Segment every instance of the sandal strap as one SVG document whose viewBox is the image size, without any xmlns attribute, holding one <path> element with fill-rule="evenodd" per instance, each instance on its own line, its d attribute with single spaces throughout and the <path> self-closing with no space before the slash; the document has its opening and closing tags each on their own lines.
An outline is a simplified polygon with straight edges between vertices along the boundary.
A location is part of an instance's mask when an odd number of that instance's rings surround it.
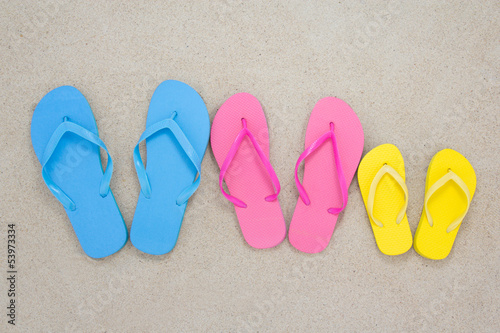
<svg viewBox="0 0 500 333">
<path fill-rule="evenodd" d="M 102 197 L 106 197 L 108 195 L 110 188 L 109 186 L 113 170 L 113 163 L 108 150 L 104 143 L 96 134 L 77 124 L 65 117 L 60 125 L 56 128 L 48 142 L 45 149 L 41 160 L 42 168 L 42 175 L 45 182 L 53 194 L 63 205 L 67 209 L 72 211 L 76 210 L 76 205 L 72 199 L 54 182 L 47 171 L 46 167 L 62 138 L 67 133 L 72 133 L 89 142 L 105 150 L 108 156 L 108 163 L 100 182 L 99 192 Z"/>
<path fill-rule="evenodd" d="M 429 223 L 432 228 L 433 224 L 433 219 L 429 211 L 428 203 L 434 193 L 435 193 L 449 181 L 454 181 L 464 193 L 467 199 L 467 206 L 464 212 L 457 217 L 447 228 L 447 233 L 449 233 L 457 228 L 469 210 L 471 199 L 470 191 L 464 181 L 455 173 L 450 169 L 449 169 L 447 173 L 442 177 L 435 182 L 432 186 L 430 186 L 425 195 L 424 204 L 426 215 Z"/>
<path fill-rule="evenodd" d="M 387 164 L 384 164 L 379 170 L 375 176 L 370 186 L 367 202 L 367 211 L 369 215 L 375 224 L 380 227 L 383 227 L 383 223 L 374 216 L 373 211 L 375 198 L 377 187 L 384 175 L 388 174 L 394 179 L 403 191 L 405 196 L 405 201 L 398 214 L 396 220 L 396 224 L 401 223 L 406 213 L 407 208 L 408 204 L 408 190 L 404 180 L 398 172 L 394 168 Z"/>
<path fill-rule="evenodd" d="M 180 206 L 186 202 L 193 194 L 199 186 L 201 178 L 201 160 L 193 147 L 182 130 L 174 119 L 177 113 L 174 111 L 171 117 L 155 123 L 147 128 L 142 134 L 137 144 L 134 149 L 133 157 L 136 170 L 141 187 L 141 191 L 145 197 L 149 199 L 152 191 L 150 182 L 140 154 L 139 144 L 143 141 L 160 131 L 167 129 L 172 133 L 179 144 L 197 170 L 197 177 L 192 184 L 185 188 L 179 195 L 176 200 L 176 204 Z"/>
<path fill-rule="evenodd" d="M 281 187 L 277 176 L 269 160 L 252 133 L 248 128 L 246 119 L 242 119 L 242 123 L 243 127 L 236 137 L 221 167 L 221 171 L 219 177 L 219 184 L 221 191 L 226 198 L 235 205 L 242 208 L 246 208 L 248 206 L 243 201 L 225 192 L 223 185 L 225 175 L 245 136 L 248 136 L 256 151 L 267 171 L 276 190 L 274 194 L 268 196 L 264 199 L 269 202 L 276 200 L 279 194 Z"/>
<path fill-rule="evenodd" d="M 330 122 L 330 130 L 317 139 L 300 155 L 295 167 L 295 182 L 302 200 L 306 205 L 310 205 L 310 200 L 305 189 L 300 181 L 298 177 L 298 169 L 301 162 L 321 146 L 327 139 L 331 139 L 334 153 L 334 161 L 337 171 L 338 180 L 342 195 L 342 206 L 338 208 L 333 207 L 328 209 L 329 213 L 336 215 L 344 210 L 348 201 L 348 193 L 346 180 L 344 175 L 336 138 L 334 131 L 334 124 Z"/>
</svg>

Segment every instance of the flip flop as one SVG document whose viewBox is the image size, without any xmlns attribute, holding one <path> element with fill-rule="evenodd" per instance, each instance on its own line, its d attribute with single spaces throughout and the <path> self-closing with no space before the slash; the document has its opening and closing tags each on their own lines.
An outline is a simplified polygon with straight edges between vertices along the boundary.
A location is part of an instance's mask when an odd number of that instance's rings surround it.
<svg viewBox="0 0 500 333">
<path fill-rule="evenodd" d="M 397 147 L 391 144 L 383 144 L 371 150 L 362 160 L 359 166 L 357 176 L 360 189 L 379 251 L 387 255 L 398 255 L 406 252 L 411 248 L 413 239 L 406 214 L 408 202 L 408 191 L 405 182 L 405 169 L 403 157 Z"/>
<path fill-rule="evenodd" d="M 131 229 L 131 241 L 136 248 L 146 253 L 160 255 L 170 252 L 176 244 L 182 223 L 188 199 L 192 196 L 200 184 L 201 170 L 201 163 L 205 153 L 209 138 L 210 122 L 206 106 L 198 93 L 188 85 L 179 81 L 169 80 L 160 84 L 155 91 L 151 99 L 146 124 L 146 129 L 141 136 L 134 150 L 134 161 L 141 188 Z M 140 155 L 139 144 L 146 139 L 147 157 L 147 167 L 145 168 Z"/>
<path fill-rule="evenodd" d="M 457 233 L 468 210 L 476 188 L 476 177 L 473 167 L 463 155 L 451 149 L 444 149 L 436 154 L 430 162 L 427 173 L 425 191 L 424 206 L 420 221 L 414 237 L 414 247 L 417 253 L 429 259 L 438 260 L 446 258 L 452 249 Z"/>
<path fill-rule="evenodd" d="M 339 213 L 343 211 L 348 201 L 348 189 L 360 160 L 364 142 L 364 136 L 361 124 L 357 116 L 347 103 L 334 97 L 326 97 L 317 102 L 311 114 L 307 128 L 305 144 L 306 150 L 300 155 L 295 168 L 295 180 L 300 196 L 298 200 L 289 230 L 289 239 L 291 244 L 300 251 L 308 253 L 317 253 L 325 249 L 329 242 L 336 224 Z M 299 181 L 297 173 L 299 165 L 305 159 L 303 185 Z M 331 138 L 332 146 L 324 143 Z"/>
<path fill-rule="evenodd" d="M 268 128 L 265 115 L 259 102 L 255 97 L 247 93 L 240 93 L 232 96 L 221 106 L 214 118 L 211 133 L 211 144 L 214 155 L 221 170 L 219 178 L 219 186 L 224 196 L 234 205 L 243 236 L 250 246 L 260 249 L 274 247 L 284 240 L 286 233 L 286 226 L 279 202 L 277 198 L 280 191 L 280 184 L 269 160 L 269 141 Z M 224 179 L 231 194 L 227 194 L 223 187 Z"/>
<path fill-rule="evenodd" d="M 35 108 L 31 124 L 31 137 L 34 150 L 42 166 L 42 175 L 46 184 L 55 197 L 61 202 L 71 222 L 82 248 L 87 255 L 93 258 L 100 258 L 108 256 L 120 250 L 127 241 L 127 229 L 111 190 L 109 186 L 113 169 L 113 162 L 106 147 L 99 137 L 96 123 L 91 109 L 87 101 L 80 91 L 70 86 L 62 86 L 51 91 L 45 95 Z M 108 163 L 104 173 L 100 157 L 100 147 L 108 153 Z"/>
</svg>

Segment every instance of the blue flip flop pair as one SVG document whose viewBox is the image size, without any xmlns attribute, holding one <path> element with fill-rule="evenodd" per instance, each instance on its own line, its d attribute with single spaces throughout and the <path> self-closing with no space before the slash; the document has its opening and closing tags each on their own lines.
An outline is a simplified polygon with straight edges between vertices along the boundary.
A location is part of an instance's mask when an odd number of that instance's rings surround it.
<svg viewBox="0 0 500 333">
<path fill-rule="evenodd" d="M 53 195 L 61 202 L 72 224 L 84 252 L 92 258 L 106 257 L 120 250 L 127 241 L 127 229 L 110 187 L 113 166 L 113 162 L 105 145 L 98 135 L 97 126 L 90 106 L 80 91 L 70 86 L 62 86 L 51 91 L 43 97 L 35 109 L 31 125 L 31 135 L 33 147 L 42 167 L 42 176 Z M 160 84 L 152 96 L 147 117 L 146 128 L 134 150 L 133 157 L 141 188 L 131 231 L 131 239 L 134 246 L 143 252 L 158 255 L 170 252 L 176 244 L 188 200 L 200 184 L 201 164 L 209 139 L 210 123 L 206 106 L 197 92 L 185 83 L 169 80 Z M 147 149 L 147 165 L 145 169 L 139 151 L 139 143 L 145 140 Z M 107 165 L 104 171 L 100 157 L 100 147 L 109 155 Z"/>
</svg>

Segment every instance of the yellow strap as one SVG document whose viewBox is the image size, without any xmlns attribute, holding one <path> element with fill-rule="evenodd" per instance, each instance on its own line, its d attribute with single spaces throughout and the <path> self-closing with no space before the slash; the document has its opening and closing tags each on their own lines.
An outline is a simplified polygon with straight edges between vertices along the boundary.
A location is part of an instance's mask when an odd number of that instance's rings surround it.
<svg viewBox="0 0 500 333">
<path fill-rule="evenodd" d="M 389 174 L 397 182 L 404 192 L 405 196 L 405 202 L 403 206 L 397 216 L 396 223 L 399 224 L 403 219 L 405 215 L 408 203 L 408 192 L 407 187 L 403 179 L 397 171 L 393 168 L 387 164 L 384 164 L 377 173 L 374 178 L 371 184 L 368 197 L 367 204 L 367 210 L 369 215 L 376 225 L 383 227 L 382 222 L 375 218 L 373 214 L 373 210 L 375 197 L 375 193 L 378 185 L 380 181 L 385 174 Z"/>
<path fill-rule="evenodd" d="M 447 173 L 433 184 L 426 193 L 424 201 L 425 210 L 427 218 L 431 227 L 433 226 L 433 220 L 428 208 L 428 202 L 433 194 L 440 188 L 445 185 L 448 181 L 453 180 L 461 189 L 467 197 L 467 206 L 464 212 L 449 225 L 447 229 L 447 234 L 457 228 L 467 213 L 470 206 L 470 193 L 468 188 L 464 181 L 450 169 L 449 169 Z"/>
</svg>

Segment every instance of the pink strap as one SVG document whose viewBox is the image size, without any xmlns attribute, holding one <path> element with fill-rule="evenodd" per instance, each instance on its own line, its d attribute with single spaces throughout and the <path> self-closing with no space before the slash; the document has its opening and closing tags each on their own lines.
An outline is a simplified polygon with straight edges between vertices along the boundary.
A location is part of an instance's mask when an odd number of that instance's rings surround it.
<svg viewBox="0 0 500 333">
<path fill-rule="evenodd" d="M 310 205 L 310 200 L 305 190 L 298 177 L 298 168 L 301 162 L 323 144 L 327 139 L 331 138 L 333 147 L 334 155 L 334 160 L 337 171 L 338 179 L 340 186 L 342 194 L 342 199 L 343 203 L 342 207 L 338 208 L 329 208 L 328 212 L 332 214 L 338 214 L 343 211 L 346 206 L 348 199 L 348 194 L 346 182 L 342 167 L 340 160 L 336 138 L 334 132 L 334 124 L 330 122 L 330 130 L 324 134 L 312 143 L 300 156 L 296 164 L 295 171 L 295 179 L 298 190 L 301 198 L 306 206 Z"/>
<path fill-rule="evenodd" d="M 248 136 L 257 152 L 267 171 L 276 190 L 276 193 L 265 198 L 266 201 L 274 201 L 278 197 L 280 190 L 280 184 L 278 178 L 267 157 L 253 135 L 248 129 L 246 120 L 242 118 L 243 129 L 238 133 L 221 167 L 221 170 L 219 178 L 219 186 L 224 196 L 231 202 L 237 206 L 245 209 L 247 206 L 244 202 L 237 198 L 228 194 L 224 191 L 223 184 L 224 177 L 227 170 L 235 155 L 238 150 L 241 143 L 245 136 Z"/>
</svg>

